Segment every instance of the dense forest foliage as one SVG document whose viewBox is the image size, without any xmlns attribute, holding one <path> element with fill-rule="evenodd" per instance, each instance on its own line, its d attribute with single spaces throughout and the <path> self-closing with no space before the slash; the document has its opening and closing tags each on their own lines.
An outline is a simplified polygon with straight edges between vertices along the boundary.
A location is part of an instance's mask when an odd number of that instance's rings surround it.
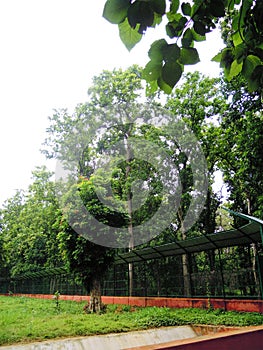
<svg viewBox="0 0 263 350">
<path fill-rule="evenodd" d="M 93 84 L 89 89 L 87 102 L 77 106 L 73 114 L 69 114 L 67 110 L 57 110 L 51 118 L 42 150 L 48 157 L 63 161 L 68 160 L 66 167 L 72 176 L 66 183 L 54 178 L 53 174 L 43 166 L 32 171 L 32 183 L 27 190 L 20 190 L 3 204 L 1 211 L 0 254 L 1 276 L 15 276 L 30 272 L 62 266 L 66 266 L 85 287 L 97 297 L 100 293 L 100 280 L 114 261 L 114 256 L 119 249 L 132 249 L 137 245 L 155 245 L 211 233 L 228 228 L 219 217 L 221 203 L 227 199 L 221 198 L 219 185 L 215 181 L 215 173 L 221 170 L 228 193 L 228 206 L 232 209 L 263 218 L 263 129 L 263 119 L 260 93 L 248 91 L 247 83 L 239 76 L 229 82 L 221 78 L 209 78 L 197 72 L 185 74 L 182 83 L 169 96 L 156 93 L 146 97 L 141 78 L 142 69 L 136 65 L 124 70 L 104 71 L 93 79 Z M 177 143 L 165 129 L 148 123 L 151 118 L 162 115 L 165 111 L 171 118 L 169 128 L 176 123 L 192 130 L 205 158 L 206 184 L 204 201 L 199 203 L 192 166 L 187 148 Z M 176 173 L 171 192 L 175 192 L 180 186 L 179 200 L 174 208 L 169 205 L 169 198 L 174 198 L 170 192 L 163 192 L 163 180 L 168 181 L 167 176 L 161 177 L 152 150 L 164 149 L 169 156 Z M 150 221 L 162 206 L 169 216 L 156 219 L 154 228 L 158 232 L 152 232 L 142 241 L 137 240 L 137 228 Z M 110 157 L 114 148 L 122 139 L 126 139 L 124 156 L 119 153 L 117 162 L 110 162 L 110 170 L 100 165 Z M 127 153 L 131 151 L 129 140 L 142 142 L 141 157 Z M 186 217 L 193 202 L 197 203 L 192 209 L 192 215 L 198 214 L 189 227 L 185 230 Z M 99 226 L 92 221 L 86 221 L 85 214 L 79 205 L 80 200 L 84 208 L 103 225 Z M 146 161 L 142 156 L 151 143 L 151 160 Z M 188 274 L 189 262 L 183 255 L 184 276 Z M 209 251 L 207 258 L 208 264 L 213 264 L 215 260 L 214 253 Z M 133 270 L 132 263 L 128 272 L 132 282 Z M 99 300 L 95 300 L 91 307 L 95 310 Z M 238 264 L 238 249 L 235 253 L 235 264 Z M 137 193 L 136 202 L 131 196 Z M 134 202 L 139 207 L 131 207 Z M 141 181 L 135 186 L 137 178 Z M 147 197 L 142 195 L 146 189 Z M 152 148 L 154 143 L 158 148 Z"/>
</svg>

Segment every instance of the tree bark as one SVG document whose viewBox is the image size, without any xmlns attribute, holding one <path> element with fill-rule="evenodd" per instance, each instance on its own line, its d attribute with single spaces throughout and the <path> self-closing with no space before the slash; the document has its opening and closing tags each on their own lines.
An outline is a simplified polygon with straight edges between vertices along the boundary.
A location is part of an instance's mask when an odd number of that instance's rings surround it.
<svg viewBox="0 0 263 350">
<path fill-rule="evenodd" d="M 130 239 L 129 244 L 129 251 L 133 250 L 134 248 L 134 239 L 133 232 L 132 213 L 132 204 L 131 193 L 128 193 L 127 199 L 128 203 L 128 211 L 129 219 L 128 230 Z M 133 263 L 129 263 L 129 296 L 133 296 Z"/>
<path fill-rule="evenodd" d="M 95 277 L 92 281 L 91 288 L 90 296 L 90 300 L 88 306 L 88 311 L 92 313 L 98 313 L 102 311 L 103 311 L 103 307 L 101 299 L 101 290 L 100 279 Z"/>
<path fill-rule="evenodd" d="M 188 256 L 189 255 L 186 254 L 182 255 L 182 257 L 183 272 L 184 288 L 184 296 L 189 297 L 191 296 L 191 285 L 189 269 L 189 261 Z"/>
<path fill-rule="evenodd" d="M 255 285 L 255 291 L 258 290 L 258 295 L 260 295 L 260 291 L 259 284 L 260 286 L 259 279 L 257 273 L 256 261 L 257 255 L 258 254 L 257 247 L 256 243 L 252 243 L 251 246 L 253 254 L 252 259 L 252 264 L 253 274 Z M 252 215 L 251 210 L 251 202 L 249 196 L 247 199 L 248 215 Z"/>
<path fill-rule="evenodd" d="M 183 271 L 184 291 L 184 296 L 191 296 L 191 283 L 190 276 L 189 259 L 187 254 L 183 254 L 182 257 L 182 267 Z M 181 224 L 182 240 L 185 240 L 187 237 L 185 233 L 185 229 L 183 226 L 183 214 L 182 209 L 183 208 L 179 207 L 178 212 L 179 219 Z"/>
<path fill-rule="evenodd" d="M 129 251 L 133 250 L 134 249 L 134 245 L 133 224 L 133 216 L 132 199 L 132 195 L 131 191 L 128 191 L 127 196 L 127 207 L 129 219 L 128 229 L 129 237 L 130 237 L 129 244 Z M 130 131 L 129 131 L 126 136 L 126 159 L 127 163 L 126 170 L 126 180 L 128 180 L 131 170 L 130 162 L 132 157 L 132 154 L 129 143 Z M 129 263 L 128 270 L 129 268 L 129 296 L 133 296 L 133 263 Z"/>
</svg>

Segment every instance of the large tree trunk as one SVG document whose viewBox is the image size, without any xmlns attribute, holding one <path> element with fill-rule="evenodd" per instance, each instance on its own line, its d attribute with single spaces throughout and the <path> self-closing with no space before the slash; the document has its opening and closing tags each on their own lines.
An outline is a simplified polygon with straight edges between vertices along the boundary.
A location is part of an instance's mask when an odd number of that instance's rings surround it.
<svg viewBox="0 0 263 350">
<path fill-rule="evenodd" d="M 100 279 L 95 277 L 92 281 L 91 285 L 90 300 L 88 306 L 87 311 L 93 313 L 100 313 L 102 310 L 103 312 L 103 307 L 101 299 L 101 290 Z"/>
</svg>

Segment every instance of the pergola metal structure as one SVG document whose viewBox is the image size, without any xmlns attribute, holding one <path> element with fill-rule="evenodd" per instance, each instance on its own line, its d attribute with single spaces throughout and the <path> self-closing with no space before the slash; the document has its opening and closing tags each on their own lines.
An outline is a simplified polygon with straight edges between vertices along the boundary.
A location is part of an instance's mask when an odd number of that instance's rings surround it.
<svg viewBox="0 0 263 350">
<path fill-rule="evenodd" d="M 29 272 L 25 273 L 22 275 L 15 276 L 15 279 L 18 280 L 23 280 L 39 278 L 44 277 L 50 277 L 57 276 L 68 273 L 67 269 L 63 267 L 57 267 L 55 268 L 45 269 L 34 272 Z"/>
<path fill-rule="evenodd" d="M 184 240 L 176 241 L 171 243 L 158 246 L 148 247 L 140 249 L 136 248 L 128 252 L 124 253 L 118 255 L 115 261 L 115 264 L 132 263 L 147 261 L 148 260 L 195 253 L 212 250 L 220 250 L 224 248 L 236 246 L 241 246 L 261 243 L 263 248 L 263 220 L 257 218 L 252 216 L 240 213 L 224 208 L 226 210 L 234 216 L 236 216 L 246 220 L 248 223 L 240 227 L 225 231 L 218 232 Z M 259 255 L 255 258 L 257 258 L 261 295 L 263 300 L 263 256 Z"/>
</svg>

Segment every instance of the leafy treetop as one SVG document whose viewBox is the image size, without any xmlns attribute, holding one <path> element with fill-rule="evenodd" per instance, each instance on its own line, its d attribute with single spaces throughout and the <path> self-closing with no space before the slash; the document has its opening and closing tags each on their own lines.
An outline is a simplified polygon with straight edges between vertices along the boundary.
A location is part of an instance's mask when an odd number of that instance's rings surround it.
<svg viewBox="0 0 263 350">
<path fill-rule="evenodd" d="M 228 81 L 240 74 L 247 80 L 250 91 L 262 90 L 263 84 L 263 0 L 196 0 L 185 2 L 178 0 L 132 0 L 107 0 L 104 7 L 103 16 L 110 22 L 119 26 L 119 36 L 129 51 L 141 40 L 148 27 L 154 27 L 162 22 L 163 18 L 166 18 L 166 34 L 169 38 L 168 42 L 164 39 L 154 41 L 148 53 L 150 60 L 144 69 L 143 77 L 151 85 L 151 91 L 155 91 L 159 88 L 167 93 L 171 93 L 172 89 L 181 78 L 185 65 L 191 65 L 199 62 L 199 55 L 197 50 L 194 46 L 195 42 L 206 41 L 206 34 L 221 26 L 221 30 L 227 25 L 228 29 L 225 40 L 226 47 L 212 59 L 219 62 Z"/>
</svg>

